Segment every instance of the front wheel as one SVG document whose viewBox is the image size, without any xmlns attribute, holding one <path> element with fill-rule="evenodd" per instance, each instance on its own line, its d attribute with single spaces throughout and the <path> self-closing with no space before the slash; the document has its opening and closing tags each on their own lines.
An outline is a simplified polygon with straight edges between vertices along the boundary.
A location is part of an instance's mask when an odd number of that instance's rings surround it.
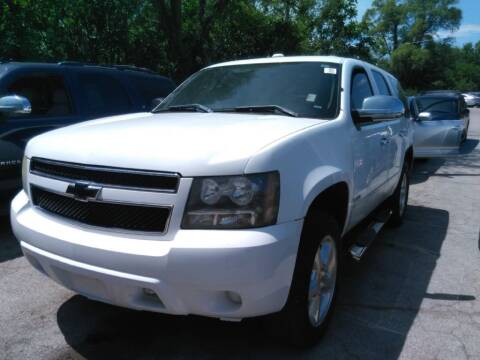
<svg viewBox="0 0 480 360">
<path fill-rule="evenodd" d="M 391 206 L 392 214 L 390 218 L 389 224 L 393 226 L 398 226 L 402 224 L 405 214 L 407 208 L 410 182 L 409 181 L 409 163 L 405 161 L 402 171 L 400 179 L 396 189 L 391 199 Z"/>
<path fill-rule="evenodd" d="M 315 224 L 311 219 L 307 219 L 302 234 L 289 296 L 286 306 L 276 317 L 275 326 L 281 326 L 282 335 L 291 343 L 298 346 L 311 345 L 322 336 L 326 329 L 334 307 L 337 288 L 337 283 L 339 268 L 339 260 L 340 256 L 338 246 L 340 236 L 337 223 L 331 216 L 321 214 L 315 217 Z"/>
</svg>

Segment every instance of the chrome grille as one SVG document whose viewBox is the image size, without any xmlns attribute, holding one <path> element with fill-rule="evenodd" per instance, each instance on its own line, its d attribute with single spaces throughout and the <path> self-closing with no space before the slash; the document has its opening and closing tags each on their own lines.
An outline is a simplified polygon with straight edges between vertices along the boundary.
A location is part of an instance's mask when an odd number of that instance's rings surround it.
<svg viewBox="0 0 480 360">
<path fill-rule="evenodd" d="M 126 189 L 135 189 L 153 191 L 172 192 L 177 192 L 180 176 L 174 173 L 168 173 L 107 167 L 55 161 L 39 158 L 32 158 L 30 165 L 30 172 L 37 175 L 67 181 L 84 181 L 112 187 L 118 187 Z"/>
</svg>

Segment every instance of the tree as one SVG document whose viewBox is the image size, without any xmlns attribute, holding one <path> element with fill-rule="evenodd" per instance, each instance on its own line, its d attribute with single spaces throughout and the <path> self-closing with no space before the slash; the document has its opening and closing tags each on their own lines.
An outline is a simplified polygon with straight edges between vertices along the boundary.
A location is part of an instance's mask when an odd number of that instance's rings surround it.
<svg viewBox="0 0 480 360">
<path fill-rule="evenodd" d="M 19 61 L 46 61 L 53 62 L 65 60 L 105 64 L 130 64 L 152 69 L 181 81 L 197 70 L 211 63 L 234 59 L 269 56 L 279 51 L 287 55 L 306 54 L 328 54 L 362 58 L 373 62 L 393 72 L 405 86 L 413 90 L 437 87 L 467 90 L 480 88 L 480 42 L 456 48 L 449 39 L 440 40 L 436 35 L 440 29 L 455 30 L 460 24 L 461 12 L 456 6 L 459 0 L 374 0 L 361 22 L 357 21 L 357 0 L 70 0 L 4 0 L 0 5 L 0 60 L 11 59 Z"/>
<path fill-rule="evenodd" d="M 454 30 L 459 27 L 462 17 L 461 10 L 455 6 L 459 0 L 406 0 L 405 5 L 406 22 L 404 28 L 404 41 L 408 41 L 414 43 L 420 43 L 433 37 L 440 29 Z"/>
<path fill-rule="evenodd" d="M 381 57 L 387 55 L 389 55 L 398 48 L 400 40 L 400 29 L 404 23 L 406 18 L 406 5 L 395 0 L 374 0 L 371 8 L 367 10 L 363 18 L 363 22 L 368 29 L 370 36 L 374 39 L 372 49 Z"/>
<path fill-rule="evenodd" d="M 406 43 L 410 43 L 420 48 L 423 43 L 432 40 L 440 29 L 454 30 L 459 26 L 461 19 L 461 10 L 455 7 L 459 0 L 374 0 L 371 7 L 364 16 L 363 21 L 369 28 L 370 35 L 373 39 L 373 49 L 378 57 L 389 56 L 402 44 Z"/>
<path fill-rule="evenodd" d="M 311 37 L 312 47 L 321 54 L 333 54 L 341 56 L 351 55 L 355 46 L 354 43 L 357 38 L 359 28 L 356 19 L 357 12 L 356 7 L 356 0 L 324 0 L 317 3 L 317 10 Z"/>
</svg>

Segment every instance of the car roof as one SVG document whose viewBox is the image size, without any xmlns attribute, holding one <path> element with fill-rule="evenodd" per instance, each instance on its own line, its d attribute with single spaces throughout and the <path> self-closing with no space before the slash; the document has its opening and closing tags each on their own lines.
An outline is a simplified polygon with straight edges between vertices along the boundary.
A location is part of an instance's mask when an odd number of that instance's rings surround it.
<svg viewBox="0 0 480 360">
<path fill-rule="evenodd" d="M 117 72 L 124 71 L 131 74 L 142 74 L 167 78 L 149 69 L 137 67 L 130 65 L 113 65 L 91 64 L 76 62 L 70 62 L 49 63 L 29 62 L 6 62 L 0 63 L 0 73 L 13 70 L 33 68 L 37 70 L 60 69 L 87 69 L 97 71 L 107 71 Z"/>
<path fill-rule="evenodd" d="M 390 74 L 382 69 L 376 66 L 358 59 L 348 58 L 344 57 L 330 56 L 310 55 L 304 56 L 284 56 L 280 54 L 269 57 L 249 59 L 230 61 L 211 65 L 205 68 L 213 68 L 218 67 L 239 65 L 258 64 L 283 63 L 300 62 L 322 62 L 338 64 L 343 64 L 349 62 L 363 66 L 370 67 L 385 73 Z"/>
<path fill-rule="evenodd" d="M 431 92 L 433 93 L 423 93 L 419 95 L 415 96 L 415 98 L 449 98 L 457 100 L 464 97 L 459 93 L 451 93 L 441 92 L 437 93 Z"/>
<path fill-rule="evenodd" d="M 456 90 L 430 90 L 426 91 L 423 91 L 418 94 L 422 96 L 425 95 L 453 95 L 457 96 L 462 94 L 458 91 Z"/>
</svg>

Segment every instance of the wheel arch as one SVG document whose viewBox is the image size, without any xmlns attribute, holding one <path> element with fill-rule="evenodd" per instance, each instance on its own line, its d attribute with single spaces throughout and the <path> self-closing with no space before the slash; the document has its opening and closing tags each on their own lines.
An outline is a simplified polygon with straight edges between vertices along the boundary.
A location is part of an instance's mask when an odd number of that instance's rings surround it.
<svg viewBox="0 0 480 360">
<path fill-rule="evenodd" d="M 346 225 L 349 212 L 349 206 L 350 192 L 348 183 L 343 179 L 323 188 L 312 198 L 305 212 L 305 217 L 306 221 L 312 218 L 316 213 L 325 212 L 334 217 L 339 226 L 340 232 L 342 235 Z"/>
</svg>

